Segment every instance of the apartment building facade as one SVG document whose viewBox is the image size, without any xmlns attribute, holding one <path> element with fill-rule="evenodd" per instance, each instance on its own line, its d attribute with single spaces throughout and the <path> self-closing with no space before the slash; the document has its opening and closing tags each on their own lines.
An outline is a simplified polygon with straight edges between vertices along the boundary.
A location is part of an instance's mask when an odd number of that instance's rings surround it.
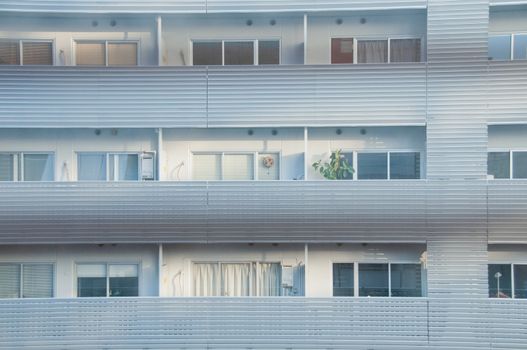
<svg viewBox="0 0 527 350">
<path fill-rule="evenodd" d="M 243 1 L 209 0 L 126 1 L 0 0 L 0 349 L 527 349 L 527 1 L 441 0 Z M 332 181 L 313 164 L 329 162 L 337 150 L 352 170 Z"/>
</svg>

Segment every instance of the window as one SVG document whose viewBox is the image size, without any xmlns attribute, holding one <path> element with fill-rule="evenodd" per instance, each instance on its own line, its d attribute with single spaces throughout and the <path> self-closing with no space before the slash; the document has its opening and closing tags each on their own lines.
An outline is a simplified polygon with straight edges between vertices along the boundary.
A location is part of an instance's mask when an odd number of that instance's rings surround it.
<svg viewBox="0 0 527 350">
<path fill-rule="evenodd" d="M 26 263 L 20 264 L 0 263 L 0 298 L 53 298 L 54 270 L 53 264 L 48 264 Z"/>
<path fill-rule="evenodd" d="M 334 263 L 333 266 L 333 296 L 354 296 L 354 263 Z"/>
<path fill-rule="evenodd" d="M 494 298 L 510 298 L 512 295 L 512 291 L 511 264 L 492 264 L 488 266 L 488 269 L 489 297 Z"/>
<path fill-rule="evenodd" d="M 39 153 L 27 153 L 0 153 L 0 181 L 54 181 L 54 158 L 53 154 Z"/>
<path fill-rule="evenodd" d="M 421 264 L 415 263 L 333 263 L 333 296 L 360 296 L 373 297 L 377 296 L 388 297 L 420 297 L 423 295 L 422 288 L 422 271 Z M 355 288 L 355 278 L 358 278 L 358 288 Z"/>
<path fill-rule="evenodd" d="M 488 153 L 488 175 L 496 179 L 523 179 L 527 178 L 527 151 L 493 151 Z"/>
<path fill-rule="evenodd" d="M 209 263 L 193 263 L 193 288 L 195 296 L 227 296 L 231 297 L 248 296 L 278 296 L 287 294 L 282 286 L 282 267 L 280 263 L 260 262 L 242 262 L 238 263 L 224 262 L 213 262 Z"/>
<path fill-rule="evenodd" d="M 75 59 L 76 65 L 83 66 L 136 66 L 139 64 L 138 59 L 138 42 L 114 41 L 77 41 L 75 47 Z"/>
<path fill-rule="evenodd" d="M 136 181 L 140 180 L 141 169 L 140 154 L 114 153 L 78 153 L 78 181 Z"/>
<path fill-rule="evenodd" d="M 356 63 L 376 63 L 399 62 L 421 62 L 421 38 L 397 38 L 375 39 L 337 38 L 332 38 L 331 43 L 331 64 Z"/>
<path fill-rule="evenodd" d="M 234 181 L 243 180 L 279 180 L 280 174 L 279 153 L 260 153 L 256 152 L 252 153 L 200 153 L 192 154 L 192 164 L 193 180 L 213 181 L 216 180 L 230 180 Z"/>
<path fill-rule="evenodd" d="M 193 65 L 253 65 L 280 64 L 280 44 L 279 40 L 218 40 L 216 41 L 192 41 L 192 47 Z"/>
<path fill-rule="evenodd" d="M 355 178 L 361 180 L 384 179 L 396 180 L 397 179 L 421 179 L 421 163 L 420 161 L 421 157 L 420 152 L 403 151 L 391 151 L 389 152 L 357 152 L 357 159 Z M 347 157 L 349 157 L 348 161 L 353 162 L 352 152 L 342 153 Z"/>
<path fill-rule="evenodd" d="M 388 179 L 388 170 L 387 161 L 388 157 L 387 153 L 359 153 L 357 161 L 358 163 L 358 179 Z"/>
<path fill-rule="evenodd" d="M 51 41 L 40 41 L 18 40 L 0 40 L 0 65 L 53 65 L 53 45 Z"/>
<path fill-rule="evenodd" d="M 489 60 L 514 60 L 527 59 L 527 34 L 507 34 L 505 35 L 495 35 L 489 36 L 488 43 L 488 56 Z"/>
<path fill-rule="evenodd" d="M 138 265 L 134 264 L 77 264 L 77 297 L 125 297 L 138 296 Z"/>
</svg>

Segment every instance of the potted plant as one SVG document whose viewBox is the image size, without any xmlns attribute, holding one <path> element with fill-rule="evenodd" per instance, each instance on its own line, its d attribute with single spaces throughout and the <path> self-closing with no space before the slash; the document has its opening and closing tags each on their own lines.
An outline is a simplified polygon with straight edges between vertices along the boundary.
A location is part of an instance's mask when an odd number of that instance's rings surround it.
<svg viewBox="0 0 527 350">
<path fill-rule="evenodd" d="M 341 149 L 333 151 L 330 156 L 329 162 L 324 162 L 324 163 L 320 160 L 312 164 L 315 171 L 319 171 L 321 175 L 325 178 L 329 180 L 337 180 L 350 179 L 354 172 L 353 168 L 343 154 Z"/>
</svg>

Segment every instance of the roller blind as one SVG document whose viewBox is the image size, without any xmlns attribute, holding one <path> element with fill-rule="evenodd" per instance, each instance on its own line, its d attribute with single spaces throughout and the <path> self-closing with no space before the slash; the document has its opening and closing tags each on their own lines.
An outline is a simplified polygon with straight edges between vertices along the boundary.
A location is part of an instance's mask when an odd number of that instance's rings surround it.
<svg viewBox="0 0 527 350">
<path fill-rule="evenodd" d="M 53 264 L 23 264 L 23 298 L 49 298 L 53 297 Z"/>
<path fill-rule="evenodd" d="M 22 42 L 23 58 L 23 65 L 53 65 L 52 50 L 52 42 Z"/>
<path fill-rule="evenodd" d="M 134 66 L 138 65 L 137 49 L 137 43 L 108 43 L 108 64 L 115 66 Z"/>
<path fill-rule="evenodd" d="M 21 268 L 20 264 L 0 264 L 0 298 L 20 298 L 20 282 Z"/>
<path fill-rule="evenodd" d="M 89 65 L 102 66 L 106 65 L 105 52 L 105 43 L 103 42 L 98 43 L 82 42 L 77 42 L 75 55 L 76 61 L 76 65 Z"/>
<path fill-rule="evenodd" d="M 19 42 L 17 41 L 0 41 L 0 65 L 20 65 L 20 59 Z"/>
</svg>

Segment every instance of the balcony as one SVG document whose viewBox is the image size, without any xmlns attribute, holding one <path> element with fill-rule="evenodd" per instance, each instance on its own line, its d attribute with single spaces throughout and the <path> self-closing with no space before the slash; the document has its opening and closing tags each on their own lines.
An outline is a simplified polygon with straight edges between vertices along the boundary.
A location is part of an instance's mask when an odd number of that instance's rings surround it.
<svg viewBox="0 0 527 350">
<path fill-rule="evenodd" d="M 182 13 L 218 13 L 241 12 L 262 12 L 295 11 L 299 12 L 356 10 L 385 9 L 403 9 L 426 8 L 426 0 L 402 0 L 394 1 L 380 0 L 370 1 L 360 0 L 332 1 L 310 0 L 305 1 L 295 0 L 282 1 L 278 2 L 274 1 L 256 0 L 242 2 L 226 0 L 203 0 L 137 1 L 131 4 L 113 0 L 107 0 L 95 2 L 88 0 L 77 1 L 73 4 L 66 0 L 45 0 L 37 3 L 33 1 L 21 0 L 15 2 L 3 0 L 0 3 L 0 11 L 37 12 L 89 13 L 171 13 L 175 14 Z"/>
<path fill-rule="evenodd" d="M 4 106 L 0 112 L 0 122 L 5 128 L 24 127 L 40 128 L 103 127 L 253 127 L 391 125 L 425 125 L 426 91 L 425 64 L 409 64 L 334 66 L 214 67 L 210 68 L 184 67 L 176 68 L 106 68 L 50 67 L 0 67 L 0 103 Z"/>
<path fill-rule="evenodd" d="M 479 349 L 507 349 L 520 347 L 527 341 L 524 317 L 527 307 L 526 300 L 466 299 L 459 301 L 419 298 L 324 298 L 130 298 L 97 298 L 93 299 L 52 299 L 0 300 L 0 349 L 27 348 L 51 349 L 66 348 L 70 349 L 101 348 L 154 349 L 192 348 L 231 349 L 263 348 L 346 349 L 380 348 L 385 349 L 435 349 L 477 341 Z"/>
</svg>

